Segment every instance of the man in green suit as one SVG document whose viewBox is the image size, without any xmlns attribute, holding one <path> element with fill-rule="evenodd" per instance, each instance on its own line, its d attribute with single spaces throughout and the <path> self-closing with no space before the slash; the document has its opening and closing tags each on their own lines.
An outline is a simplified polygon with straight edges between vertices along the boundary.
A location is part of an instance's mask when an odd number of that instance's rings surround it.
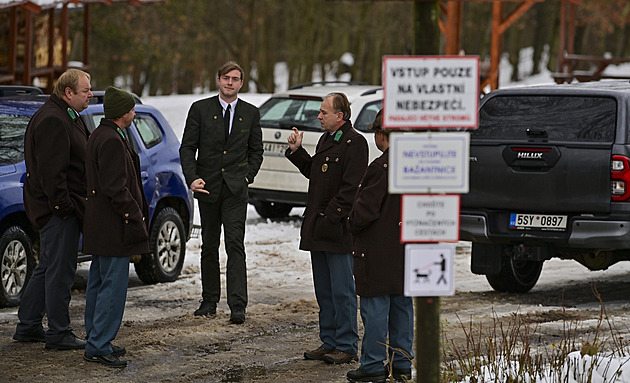
<svg viewBox="0 0 630 383">
<path fill-rule="evenodd" d="M 243 69 L 235 62 L 227 62 L 217 72 L 219 95 L 197 101 L 190 107 L 180 147 L 180 160 L 187 183 L 198 200 L 202 231 L 201 272 L 202 282 L 202 297 L 201 304 L 194 314 L 198 316 L 215 315 L 221 292 L 219 257 L 220 233 L 223 225 L 227 262 L 227 302 L 231 311 L 230 322 L 240 324 L 244 322 L 247 302 L 247 278 L 244 243 L 245 224 L 248 200 L 248 184 L 252 183 L 261 165 L 263 151 L 259 109 L 237 97 L 243 83 Z"/>
</svg>

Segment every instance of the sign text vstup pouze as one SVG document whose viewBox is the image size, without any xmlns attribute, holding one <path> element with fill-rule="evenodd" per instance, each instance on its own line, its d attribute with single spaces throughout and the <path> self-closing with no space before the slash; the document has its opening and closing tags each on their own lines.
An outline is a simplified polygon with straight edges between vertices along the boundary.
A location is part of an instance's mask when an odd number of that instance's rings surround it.
<svg viewBox="0 0 630 383">
<path fill-rule="evenodd" d="M 385 56 L 383 60 L 383 82 L 384 92 L 383 115 L 383 126 L 388 129 L 462 128 L 470 129 L 478 127 L 479 81 L 479 58 L 475 56 Z"/>
</svg>

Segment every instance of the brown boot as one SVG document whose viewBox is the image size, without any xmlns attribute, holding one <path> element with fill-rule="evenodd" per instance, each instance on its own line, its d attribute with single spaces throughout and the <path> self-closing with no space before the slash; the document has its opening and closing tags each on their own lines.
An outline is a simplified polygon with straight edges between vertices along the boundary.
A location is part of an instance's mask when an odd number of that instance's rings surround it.
<svg viewBox="0 0 630 383">
<path fill-rule="evenodd" d="M 333 352 L 326 355 L 322 357 L 322 360 L 329 364 L 343 364 L 348 363 L 354 361 L 358 361 L 358 357 L 357 354 L 352 354 L 337 350 L 333 351 Z"/>
<path fill-rule="evenodd" d="M 308 360 L 323 360 L 323 357 L 328 354 L 332 353 L 335 350 L 330 350 L 325 348 L 321 346 L 316 349 L 311 351 L 308 351 L 304 353 L 304 358 Z"/>
</svg>

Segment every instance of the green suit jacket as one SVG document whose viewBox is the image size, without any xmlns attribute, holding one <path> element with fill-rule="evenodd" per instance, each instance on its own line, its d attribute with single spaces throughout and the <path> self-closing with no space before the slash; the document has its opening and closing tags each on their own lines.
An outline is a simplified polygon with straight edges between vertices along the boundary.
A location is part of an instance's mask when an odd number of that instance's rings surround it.
<svg viewBox="0 0 630 383">
<path fill-rule="evenodd" d="M 217 96 L 196 101 L 191 107 L 188 114 L 180 148 L 180 161 L 188 187 L 196 178 L 202 178 L 205 182 L 205 188 L 211 194 L 195 193 L 195 198 L 209 202 L 216 202 L 224 180 L 234 196 L 243 193 L 248 184 L 252 183 L 261 166 L 263 150 L 260 122 L 260 113 L 257 107 L 239 99 L 235 108 L 231 132 L 226 143 L 224 131 L 223 111 Z"/>
</svg>

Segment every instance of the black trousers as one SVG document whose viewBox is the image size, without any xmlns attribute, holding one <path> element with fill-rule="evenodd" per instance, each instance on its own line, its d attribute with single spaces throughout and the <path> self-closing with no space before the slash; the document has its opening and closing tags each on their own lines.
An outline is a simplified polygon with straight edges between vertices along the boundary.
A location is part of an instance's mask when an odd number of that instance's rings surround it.
<svg viewBox="0 0 630 383">
<path fill-rule="evenodd" d="M 42 319 L 45 314 L 48 318 L 48 329 L 46 333 L 46 343 L 55 343 L 61 340 L 66 332 L 70 330 L 69 304 L 71 299 L 71 290 L 75 280 L 77 263 L 78 247 L 81 226 L 78 218 L 73 215 L 63 219 L 53 216 L 49 221 L 39 232 L 40 236 L 40 251 L 39 262 L 34 271 L 23 295 L 18 313 L 19 322 L 16 329 L 16 333 L 25 333 L 42 328 Z"/>
<path fill-rule="evenodd" d="M 219 302 L 221 294 L 221 278 L 219 256 L 220 234 L 223 227 L 225 246 L 227 256 L 226 279 L 227 302 L 231 310 L 244 309 L 247 305 L 247 280 L 246 257 L 244 245 L 245 222 L 247 213 L 248 196 L 246 185 L 240 195 L 233 195 L 227 185 L 223 183 L 218 201 L 211 203 L 200 200 L 198 201 L 202 230 L 201 270 L 202 284 L 202 297 L 203 301 Z"/>
</svg>

